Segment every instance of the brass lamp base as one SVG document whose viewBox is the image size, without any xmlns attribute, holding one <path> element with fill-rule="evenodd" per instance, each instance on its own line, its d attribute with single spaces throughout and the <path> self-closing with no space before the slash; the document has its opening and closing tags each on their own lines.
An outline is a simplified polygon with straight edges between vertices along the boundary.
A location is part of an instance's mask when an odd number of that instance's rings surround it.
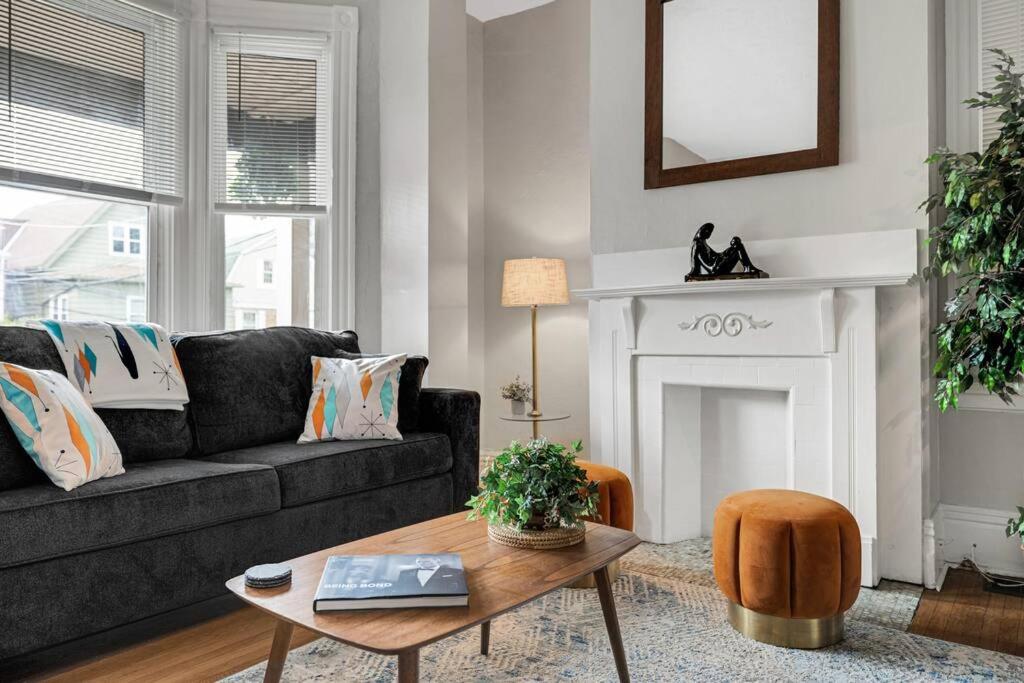
<svg viewBox="0 0 1024 683">
<path fill-rule="evenodd" d="M 816 649 L 837 643 L 844 638 L 844 613 L 828 617 L 812 619 L 788 618 L 760 614 L 731 601 L 728 608 L 729 622 L 736 631 L 753 640 L 782 647 L 804 649 Z"/>
</svg>

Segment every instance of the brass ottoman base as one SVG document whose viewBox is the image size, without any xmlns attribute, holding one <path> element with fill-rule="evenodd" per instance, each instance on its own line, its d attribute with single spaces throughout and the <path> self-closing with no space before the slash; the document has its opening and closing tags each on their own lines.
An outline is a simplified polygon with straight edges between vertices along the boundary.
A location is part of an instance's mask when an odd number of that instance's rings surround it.
<svg viewBox="0 0 1024 683">
<path fill-rule="evenodd" d="M 730 601 L 728 609 L 729 622 L 736 631 L 751 639 L 773 645 L 790 648 L 815 649 L 835 644 L 844 638 L 844 613 L 828 617 L 810 619 L 777 617 L 758 613 Z"/>
</svg>

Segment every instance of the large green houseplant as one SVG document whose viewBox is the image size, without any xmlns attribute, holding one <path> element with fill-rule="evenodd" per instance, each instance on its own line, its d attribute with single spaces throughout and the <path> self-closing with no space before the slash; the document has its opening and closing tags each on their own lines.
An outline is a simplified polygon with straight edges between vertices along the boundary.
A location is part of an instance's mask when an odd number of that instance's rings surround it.
<svg viewBox="0 0 1024 683">
<path fill-rule="evenodd" d="M 1013 386 L 1021 380 L 1024 367 L 1024 85 L 1013 59 L 1003 51 L 994 50 L 999 56 L 995 88 L 964 102 L 972 109 L 999 109 L 1000 134 L 980 153 L 959 154 L 942 148 L 928 158 L 928 163 L 937 164 L 944 186 L 921 205 L 929 212 L 937 211 L 942 222 L 930 230 L 930 241 L 935 249 L 926 276 L 956 277 L 953 293 L 945 305 L 946 319 L 935 328 L 938 356 L 935 371 L 938 380 L 935 398 L 942 410 L 958 406 L 958 397 L 976 381 L 1008 403 L 1017 392 Z"/>
<path fill-rule="evenodd" d="M 598 484 L 587 480 L 586 473 L 576 462 L 576 456 L 582 449 L 582 442 L 576 441 L 570 447 L 541 438 L 524 444 L 514 441 L 494 459 L 482 478 L 480 492 L 466 504 L 472 508 L 470 519 L 484 518 L 493 529 L 503 529 L 513 533 L 538 532 L 566 529 L 582 530 L 584 517 L 597 517 Z"/>
</svg>

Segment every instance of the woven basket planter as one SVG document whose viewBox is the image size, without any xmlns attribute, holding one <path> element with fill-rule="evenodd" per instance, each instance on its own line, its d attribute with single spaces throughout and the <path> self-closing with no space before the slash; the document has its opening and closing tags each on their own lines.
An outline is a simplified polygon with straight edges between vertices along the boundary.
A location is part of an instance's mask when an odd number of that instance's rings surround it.
<svg viewBox="0 0 1024 683">
<path fill-rule="evenodd" d="M 500 544 L 516 548 L 543 550 L 560 548 L 578 544 L 584 540 L 586 532 L 585 525 L 578 528 L 567 528 L 563 527 L 540 530 L 533 530 L 525 529 L 521 531 L 509 526 L 499 525 L 488 525 L 488 535 L 491 540 Z"/>
</svg>

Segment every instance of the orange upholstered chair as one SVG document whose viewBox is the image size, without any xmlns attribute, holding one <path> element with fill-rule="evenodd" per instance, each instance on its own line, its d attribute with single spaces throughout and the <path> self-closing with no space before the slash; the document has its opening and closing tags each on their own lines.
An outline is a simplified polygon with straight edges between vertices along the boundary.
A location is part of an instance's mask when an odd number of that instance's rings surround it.
<svg viewBox="0 0 1024 683">
<path fill-rule="evenodd" d="M 577 460 L 577 464 L 586 471 L 588 480 L 598 482 L 599 506 L 598 511 L 599 517 L 596 521 L 600 523 L 629 531 L 633 530 L 634 519 L 633 494 L 631 483 L 624 473 L 612 467 L 581 460 Z"/>
<path fill-rule="evenodd" d="M 624 473 L 612 467 L 581 460 L 577 460 L 577 464 L 586 471 L 588 480 L 597 482 L 599 498 L 598 512 L 599 518 L 592 521 L 630 531 L 633 530 L 634 516 L 632 484 Z M 592 574 L 572 584 L 572 588 L 596 588 L 596 581 Z M 619 564 L 617 560 L 608 565 L 609 577 L 613 582 L 619 575 Z"/>
<path fill-rule="evenodd" d="M 712 546 L 715 578 L 720 589 L 730 601 L 729 616 L 731 624 L 742 633 L 757 640 L 790 647 L 819 648 L 843 638 L 843 615 L 854 603 L 859 593 L 861 570 L 860 532 L 856 520 L 846 508 L 832 500 L 800 491 L 766 489 L 748 491 L 731 495 L 722 500 L 715 513 Z"/>
</svg>

